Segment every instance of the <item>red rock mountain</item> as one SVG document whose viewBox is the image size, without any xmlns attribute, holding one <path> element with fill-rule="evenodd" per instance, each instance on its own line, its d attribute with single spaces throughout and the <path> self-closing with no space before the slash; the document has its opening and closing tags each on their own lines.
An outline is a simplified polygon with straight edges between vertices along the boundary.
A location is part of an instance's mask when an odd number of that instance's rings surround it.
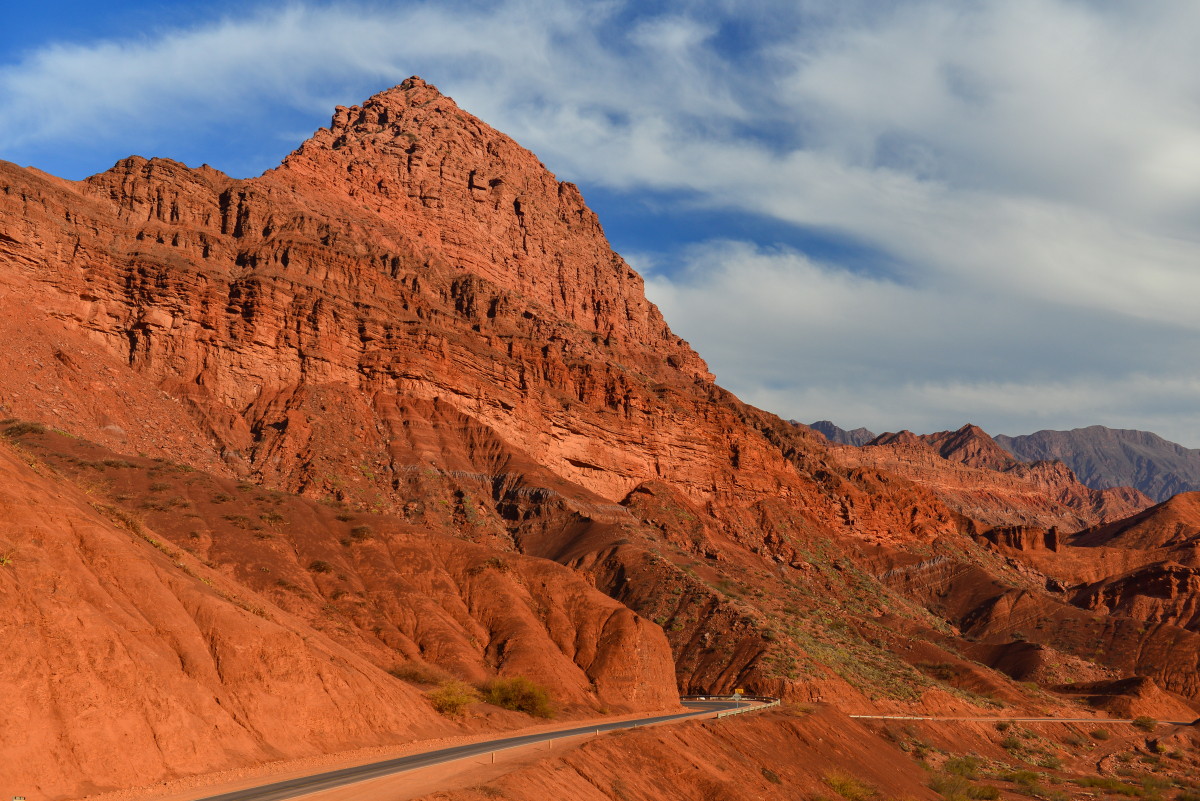
<svg viewBox="0 0 1200 801">
<path fill-rule="evenodd" d="M 0 407 L 4 412 L 0 502 L 20 526 L 0 534 L 2 625 L 24 632 L 6 678 L 15 722 L 37 733 L 28 746 L 3 746 L 0 777 L 56 774 L 38 793 L 54 799 L 286 757 L 520 723 L 515 714 L 477 703 L 473 719 L 437 716 L 422 682 L 530 675 L 546 686 L 564 717 L 671 707 L 678 691 L 755 690 L 857 710 L 975 713 L 992 698 L 1039 712 L 1060 703 L 1015 681 L 1062 684 L 1064 663 L 1089 681 L 1148 676 L 1177 703 L 1196 698 L 1200 639 L 1179 616 L 1152 629 L 1069 590 L 1046 564 L 1069 532 L 1141 510 L 1139 496 L 1090 496 L 1060 467 L 1009 466 L 977 428 L 926 441 L 905 432 L 870 448 L 845 447 L 741 402 L 715 384 L 702 359 L 671 331 L 572 184 L 560 182 L 531 154 L 416 77 L 336 116 L 273 171 L 246 181 L 164 160 L 131 159 L 79 183 L 0 162 Z M 109 770 L 126 731 L 165 744 L 161 755 Z M 1103 619 L 1110 658 L 1096 663 L 1087 621 Z M 154 674 L 155 684 L 115 681 L 103 665 L 120 651 L 120 675 Z M 375 697 L 403 710 L 346 722 Z"/>
<path fill-rule="evenodd" d="M 918 436 L 907 431 L 881 434 L 861 449 L 844 446 L 834 447 L 844 464 L 872 465 L 907 477 L 931 489 L 948 507 L 981 523 L 999 526 L 1036 526 L 1074 532 L 1090 526 L 1124 518 L 1152 506 L 1154 502 L 1135 489 L 1123 487 L 1097 491 L 1082 485 L 1066 465 L 1056 461 L 1025 463 L 1017 461 L 977 426 L 967 425 L 958 430 Z"/>
</svg>

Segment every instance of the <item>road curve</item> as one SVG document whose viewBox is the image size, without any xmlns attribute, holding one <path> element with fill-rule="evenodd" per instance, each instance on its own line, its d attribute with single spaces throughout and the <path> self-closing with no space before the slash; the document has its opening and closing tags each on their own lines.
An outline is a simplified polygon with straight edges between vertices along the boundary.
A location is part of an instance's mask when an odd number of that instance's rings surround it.
<svg viewBox="0 0 1200 801">
<path fill-rule="evenodd" d="M 595 724 L 569 729 L 486 741 L 405 756 L 389 760 L 292 779 L 200 799 L 199 801 L 277 801 L 415 769 L 511 748 L 565 738 L 661 723 L 748 706 L 745 702 L 739 704 L 732 700 L 683 700 L 682 704 L 690 710 L 688 712 L 615 722 Z"/>
</svg>

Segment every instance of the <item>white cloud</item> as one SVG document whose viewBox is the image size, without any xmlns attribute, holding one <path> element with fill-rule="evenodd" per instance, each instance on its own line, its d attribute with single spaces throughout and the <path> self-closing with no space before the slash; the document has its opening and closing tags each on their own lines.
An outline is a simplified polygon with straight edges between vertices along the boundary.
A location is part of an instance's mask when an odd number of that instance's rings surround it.
<svg viewBox="0 0 1200 801">
<path fill-rule="evenodd" d="M 785 413 L 882 428 L 950 426 L 986 417 L 1016 434 L 1043 425 L 1129 424 L 1200 445 L 1194 360 L 1200 313 L 1200 50 L 1193 45 L 1200 7 L 1188 0 L 1138 4 L 1055 0 L 869 2 L 681 5 L 659 13 L 621 2 L 503 0 L 484 9 L 414 4 L 383 10 L 360 6 L 295 6 L 148 39 L 43 48 L 0 72 L 0 155 L 39 143 L 76 147 L 155 132 L 185 136 L 198 126 L 255 124 L 270 138 L 272 109 L 327 110 L 415 72 L 437 84 L 465 108 L 510 134 L 566 178 L 621 191 L 685 192 L 693 203 L 771 218 L 859 243 L 886 257 L 888 279 L 856 274 L 785 251 L 719 242 L 702 243 L 688 253 L 689 270 L 655 274 L 649 286 L 672 322 L 743 397 Z"/>
<path fill-rule="evenodd" d="M 722 242 L 690 249 L 685 270 L 673 276 L 653 275 L 646 292 L 709 362 L 719 381 L 748 402 L 803 422 L 832 418 L 842 426 L 865 426 L 879 432 L 904 428 L 925 432 L 976 423 L 993 433 L 1027 433 L 1042 428 L 1071 428 L 1089 421 L 1119 427 L 1150 429 L 1186 444 L 1200 441 L 1200 366 L 1192 356 L 1200 349 L 1200 333 L 1137 318 L 1094 314 L 1088 309 L 1067 310 L 1042 303 L 1013 304 L 962 286 L 908 286 L 846 272 L 786 250 L 764 250 L 748 243 Z"/>
</svg>

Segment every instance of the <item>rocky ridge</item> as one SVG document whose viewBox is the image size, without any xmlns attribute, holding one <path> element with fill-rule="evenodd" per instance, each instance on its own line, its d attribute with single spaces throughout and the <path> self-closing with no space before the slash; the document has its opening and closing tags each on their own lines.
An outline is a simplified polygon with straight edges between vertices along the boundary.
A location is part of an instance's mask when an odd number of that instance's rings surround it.
<svg viewBox="0 0 1200 801">
<path fill-rule="evenodd" d="M 1179 493 L 1200 491 L 1200 450 L 1190 449 L 1168 441 L 1150 432 L 1091 426 L 1069 431 L 1040 431 L 1033 434 L 1014 437 L 999 435 L 994 441 L 1021 461 L 1060 460 L 1069 466 L 1084 484 L 1096 490 L 1122 486 L 1135 488 L 1160 503 Z"/>
</svg>

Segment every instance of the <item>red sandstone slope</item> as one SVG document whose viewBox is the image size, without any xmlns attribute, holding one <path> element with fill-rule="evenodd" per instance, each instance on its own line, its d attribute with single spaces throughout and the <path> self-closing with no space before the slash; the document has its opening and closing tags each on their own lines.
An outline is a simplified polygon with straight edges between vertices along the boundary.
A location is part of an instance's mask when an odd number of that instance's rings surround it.
<svg viewBox="0 0 1200 801">
<path fill-rule="evenodd" d="M 0 780 L 6 788 L 25 789 L 30 798 L 71 796 L 170 777 L 381 742 L 394 742 L 451 731 L 416 691 L 201 561 L 168 548 L 149 528 L 137 537 L 89 505 L 91 498 L 35 460 L 0 443 L 0 508 L 7 523 L 0 537 L 0 589 L 6 656 L 2 663 L 5 702 L 0 707 L 3 753 Z"/>
<path fill-rule="evenodd" d="M 416 688 L 383 672 L 408 665 L 480 683 L 495 676 L 534 676 L 549 690 L 561 715 L 675 707 L 672 660 L 662 632 L 553 562 L 506 554 L 379 516 L 355 516 L 328 505 L 260 490 L 170 463 L 115 454 L 65 436 L 17 425 L 18 445 L 0 445 L 0 508 L 20 525 L 3 535 L 4 625 L 25 635 L 9 662 L 6 731 L 27 730 L 24 743 L 6 742 L 0 781 L 57 797 L 292 757 L 454 733 L 462 728 L 439 717 Z M 127 747 L 137 758 L 116 758 Z"/>
</svg>

